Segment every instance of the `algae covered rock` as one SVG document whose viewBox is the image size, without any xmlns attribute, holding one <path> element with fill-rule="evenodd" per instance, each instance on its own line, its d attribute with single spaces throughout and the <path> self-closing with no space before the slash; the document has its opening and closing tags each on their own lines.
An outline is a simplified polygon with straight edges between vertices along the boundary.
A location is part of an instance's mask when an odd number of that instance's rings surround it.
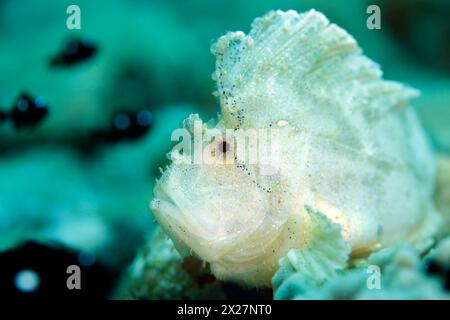
<svg viewBox="0 0 450 320">
<path fill-rule="evenodd" d="M 183 259 L 175 249 L 172 242 L 161 230 L 157 229 L 153 237 L 135 259 L 118 289 L 116 294 L 116 298 L 139 299 L 202 299 L 224 298 L 219 282 L 214 279 L 202 263 L 191 257 Z"/>
</svg>

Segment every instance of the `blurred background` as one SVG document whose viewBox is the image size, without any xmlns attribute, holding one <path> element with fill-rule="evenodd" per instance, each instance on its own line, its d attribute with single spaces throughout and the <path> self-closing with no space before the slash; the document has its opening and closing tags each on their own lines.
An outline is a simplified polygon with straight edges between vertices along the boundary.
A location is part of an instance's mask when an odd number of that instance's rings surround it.
<svg viewBox="0 0 450 320">
<path fill-rule="evenodd" d="M 218 111 L 218 102 L 212 94 L 215 85 L 211 77 L 214 67 L 214 58 L 210 52 L 210 45 L 225 32 L 239 30 L 248 32 L 253 19 L 275 9 L 305 11 L 312 8 L 321 11 L 333 22 L 344 28 L 357 39 L 365 54 L 381 65 L 386 79 L 402 81 L 420 90 L 422 95 L 413 102 L 436 151 L 450 154 L 450 2 L 446 0 L 342 0 L 338 1 L 316 0 L 213 0 L 76 0 L 0 0 L 0 297 L 74 297 L 109 298 L 124 271 L 152 233 L 155 223 L 148 208 L 154 182 L 159 175 L 159 168 L 167 164 L 166 154 L 172 145 L 170 135 L 190 113 L 200 113 L 204 119 L 215 117 Z M 66 290 L 66 267 L 72 263 L 83 267 L 83 290 Z M 81 10 L 81 30 L 70 30 L 66 28 L 67 6 L 77 4 Z M 381 9 L 381 30 L 368 30 L 366 7 L 376 3 Z"/>
</svg>

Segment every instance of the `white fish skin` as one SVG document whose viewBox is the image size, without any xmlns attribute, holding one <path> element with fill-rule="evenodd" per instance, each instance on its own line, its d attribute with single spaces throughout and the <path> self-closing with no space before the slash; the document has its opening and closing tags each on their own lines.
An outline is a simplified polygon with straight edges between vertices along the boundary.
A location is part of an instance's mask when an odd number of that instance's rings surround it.
<svg viewBox="0 0 450 320">
<path fill-rule="evenodd" d="M 313 230 L 304 206 L 310 206 L 341 226 L 342 235 L 350 244 L 353 255 L 361 255 L 399 241 L 408 241 L 423 247 L 436 231 L 439 220 L 432 201 L 435 166 L 435 159 L 419 122 L 408 101 L 419 92 L 396 82 L 382 80 L 382 73 L 378 65 L 363 55 L 355 40 L 344 30 L 329 22 L 323 14 L 312 10 L 305 13 L 274 11 L 254 21 L 250 33 L 231 32 L 218 39 L 211 49 L 216 57 L 216 69 L 212 77 L 216 80 L 221 109 L 218 123 L 215 128 L 202 127 L 203 134 L 215 129 L 276 129 L 279 136 L 278 151 L 281 155 L 275 174 L 263 176 L 261 164 L 241 165 L 217 161 L 212 164 L 191 164 L 188 156 L 177 154 L 156 185 L 151 208 L 157 220 L 183 253 L 194 254 L 210 264 L 212 271 L 218 278 L 256 286 L 268 286 L 281 258 L 292 248 L 303 248 Z M 217 150 L 223 141 L 215 138 L 204 150 Z M 190 124 L 199 117 L 192 115 L 185 125 L 192 130 Z"/>
</svg>

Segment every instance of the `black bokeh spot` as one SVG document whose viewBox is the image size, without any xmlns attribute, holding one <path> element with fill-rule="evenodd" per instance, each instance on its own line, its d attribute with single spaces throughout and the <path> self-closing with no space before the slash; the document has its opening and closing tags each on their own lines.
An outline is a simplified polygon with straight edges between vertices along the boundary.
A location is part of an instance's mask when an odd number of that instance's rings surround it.
<svg viewBox="0 0 450 320">
<path fill-rule="evenodd" d="M 13 123 L 15 128 L 19 129 L 24 128 L 30 128 L 34 127 L 38 124 L 45 119 L 49 112 L 48 109 L 48 105 L 42 97 L 33 97 L 26 93 L 22 93 L 16 101 L 12 110 L 9 116 Z"/>
<path fill-rule="evenodd" d="M 98 50 L 98 46 L 91 40 L 84 38 L 70 38 L 64 42 L 60 51 L 56 56 L 51 59 L 50 64 L 52 66 L 56 66 L 65 67 L 74 65 L 87 60 L 91 58 L 96 54 Z"/>
<path fill-rule="evenodd" d="M 433 276 L 439 277 L 443 281 L 443 285 L 445 290 L 450 291 L 450 267 L 446 266 L 434 259 L 428 259 L 425 263 L 425 272 L 430 275 Z"/>
<path fill-rule="evenodd" d="M 81 266 L 78 260 L 78 252 L 59 246 L 53 246 L 45 245 L 33 242 L 29 242 L 15 249 L 4 252 L 0 254 L 0 299 L 71 299 L 75 298 L 90 299 L 104 299 L 108 298 L 117 278 L 111 270 L 97 262 L 90 266 Z M 16 287 L 14 281 L 17 273 L 26 269 L 32 270 L 37 273 L 40 280 L 40 284 L 36 290 L 28 293 L 19 291 Z M 66 284 L 67 278 L 71 275 L 66 273 L 67 269 L 71 265 L 78 265 L 81 270 L 81 290 L 69 290 Z"/>
</svg>

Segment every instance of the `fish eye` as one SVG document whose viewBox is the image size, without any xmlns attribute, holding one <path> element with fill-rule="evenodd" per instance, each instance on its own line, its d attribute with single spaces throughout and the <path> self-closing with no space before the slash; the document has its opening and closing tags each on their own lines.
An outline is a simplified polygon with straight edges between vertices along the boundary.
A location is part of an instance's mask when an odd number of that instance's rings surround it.
<svg viewBox="0 0 450 320">
<path fill-rule="evenodd" d="M 221 136 L 223 137 L 217 138 L 216 151 L 217 149 L 216 153 L 223 155 L 229 154 L 232 150 L 232 144 L 231 142 L 226 139 L 228 138 Z"/>
<path fill-rule="evenodd" d="M 225 141 L 222 141 L 221 145 L 221 149 L 222 153 L 226 153 L 229 149 L 230 147 L 228 142 L 224 140 Z"/>
<path fill-rule="evenodd" d="M 233 154 L 233 150 L 234 148 L 232 140 L 231 141 L 229 137 L 222 136 L 218 136 L 212 142 L 210 151 L 212 157 L 216 157 L 224 161 L 228 161 L 225 159 L 230 159 L 229 157 Z"/>
</svg>

